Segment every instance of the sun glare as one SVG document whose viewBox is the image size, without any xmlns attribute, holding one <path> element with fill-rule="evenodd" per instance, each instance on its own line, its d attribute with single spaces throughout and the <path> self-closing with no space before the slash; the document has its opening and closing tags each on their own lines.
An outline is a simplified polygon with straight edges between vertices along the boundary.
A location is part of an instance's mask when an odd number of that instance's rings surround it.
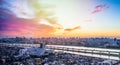
<svg viewBox="0 0 120 65">
<path fill-rule="evenodd" d="M 48 24 L 48 21 L 44 19 L 42 19 L 37 23 L 42 24 L 52 26 L 49 22 Z"/>
</svg>

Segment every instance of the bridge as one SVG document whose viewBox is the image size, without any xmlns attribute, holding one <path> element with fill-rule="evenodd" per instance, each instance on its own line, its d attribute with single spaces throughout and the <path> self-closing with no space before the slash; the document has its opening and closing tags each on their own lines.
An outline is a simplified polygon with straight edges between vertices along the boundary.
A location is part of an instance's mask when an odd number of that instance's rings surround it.
<svg viewBox="0 0 120 65">
<path fill-rule="evenodd" d="M 46 48 L 49 49 L 53 49 L 57 52 L 61 52 L 66 53 L 76 54 L 86 56 L 96 57 L 100 58 L 111 59 L 116 60 L 120 60 L 120 50 L 118 49 L 109 49 L 99 48 L 85 47 L 74 46 L 70 46 L 56 45 L 47 45 Z"/>
</svg>

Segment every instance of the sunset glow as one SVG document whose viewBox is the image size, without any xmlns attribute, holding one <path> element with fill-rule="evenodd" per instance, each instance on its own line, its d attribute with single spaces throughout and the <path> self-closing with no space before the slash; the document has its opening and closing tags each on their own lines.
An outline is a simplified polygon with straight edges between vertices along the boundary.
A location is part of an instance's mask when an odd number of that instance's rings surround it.
<svg viewBox="0 0 120 65">
<path fill-rule="evenodd" d="M 10 10 L 9 14 L 7 13 L 2 13 L 0 16 L 0 36 L 8 36 L 13 37 L 17 36 L 34 37 L 119 37 L 120 39 L 120 0 L 4 0 L 12 6 L 6 5 L 1 5 L 1 7 L 5 8 Z M 2 11 L 4 12 L 4 10 Z"/>
</svg>

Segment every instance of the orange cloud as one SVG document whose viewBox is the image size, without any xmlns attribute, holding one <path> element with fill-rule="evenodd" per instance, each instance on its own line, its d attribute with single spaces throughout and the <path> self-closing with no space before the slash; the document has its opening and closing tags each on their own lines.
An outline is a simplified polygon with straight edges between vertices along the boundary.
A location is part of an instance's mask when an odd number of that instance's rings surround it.
<svg viewBox="0 0 120 65">
<path fill-rule="evenodd" d="M 46 36 L 53 35 L 53 34 L 56 30 L 57 29 L 53 27 L 48 25 L 40 24 L 35 28 L 35 29 L 33 33 L 38 36 Z"/>
</svg>

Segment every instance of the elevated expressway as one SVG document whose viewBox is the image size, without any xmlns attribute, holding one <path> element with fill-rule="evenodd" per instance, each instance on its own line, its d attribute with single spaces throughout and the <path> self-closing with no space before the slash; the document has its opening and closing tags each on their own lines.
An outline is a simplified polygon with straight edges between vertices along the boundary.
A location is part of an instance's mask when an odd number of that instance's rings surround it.
<svg viewBox="0 0 120 65">
<path fill-rule="evenodd" d="M 46 48 L 49 49 L 53 49 L 57 52 L 61 52 L 75 54 L 86 56 L 90 56 L 95 57 L 108 59 L 119 60 L 120 60 L 120 49 L 109 49 L 99 48 L 85 47 L 74 46 L 70 46 L 56 45 L 46 45 Z"/>
</svg>

